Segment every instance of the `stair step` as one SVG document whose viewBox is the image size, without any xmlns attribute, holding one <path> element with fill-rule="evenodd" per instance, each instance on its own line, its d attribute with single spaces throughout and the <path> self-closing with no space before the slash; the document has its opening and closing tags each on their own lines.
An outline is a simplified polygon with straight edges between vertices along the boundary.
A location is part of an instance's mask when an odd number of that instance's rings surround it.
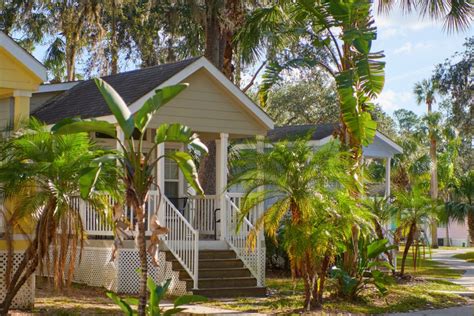
<svg viewBox="0 0 474 316">
<path fill-rule="evenodd" d="M 200 252 L 199 250 L 199 259 L 231 259 L 236 258 L 236 255 L 234 251 L 230 250 L 204 250 L 206 251 L 201 250 Z"/>
<path fill-rule="evenodd" d="M 199 261 L 199 269 L 216 269 L 237 268 L 242 268 L 243 264 L 241 260 L 239 259 L 202 259 L 200 260 Z M 175 271 L 184 270 L 184 269 L 178 261 L 174 259 L 175 260 L 169 260 L 172 264 L 172 269 Z"/>
<path fill-rule="evenodd" d="M 213 268 L 211 269 L 199 269 L 199 278 L 215 278 L 238 277 L 251 277 L 251 272 L 246 268 L 227 268 L 223 269 L 217 268 Z M 184 270 L 180 270 L 179 275 L 180 279 L 184 279 L 189 278 L 189 274 Z"/>
<path fill-rule="evenodd" d="M 199 252 L 199 259 L 235 259 L 236 255 L 234 251 L 230 250 L 202 250 L 200 251 Z M 166 251 L 165 253 L 167 262 L 168 261 L 175 260 L 174 256 L 170 251 Z"/>
<path fill-rule="evenodd" d="M 229 278 L 199 278 L 198 284 L 200 289 L 221 288 L 232 288 L 251 287 L 255 287 L 257 284 L 257 280 L 252 277 L 237 277 L 233 278 L 227 277 Z M 193 279 L 185 279 L 182 281 L 186 281 L 187 286 L 188 290 L 193 288 Z"/>
<path fill-rule="evenodd" d="M 221 287 L 223 288 L 202 289 L 192 290 L 193 294 L 200 295 L 211 298 L 216 298 L 237 297 L 266 297 L 266 287 L 242 287 L 238 288 L 228 287 Z"/>
</svg>

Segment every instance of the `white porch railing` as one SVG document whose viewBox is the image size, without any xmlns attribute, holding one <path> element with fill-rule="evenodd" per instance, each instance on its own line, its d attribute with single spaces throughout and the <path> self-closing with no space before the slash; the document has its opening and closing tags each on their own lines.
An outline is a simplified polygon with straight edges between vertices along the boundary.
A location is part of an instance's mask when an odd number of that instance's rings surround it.
<svg viewBox="0 0 474 316">
<path fill-rule="evenodd" d="M 169 233 L 162 238 L 167 247 L 188 273 L 193 280 L 194 285 L 194 289 L 198 289 L 198 274 L 199 252 L 199 231 L 193 228 L 189 222 L 185 218 L 171 202 L 163 195 L 163 207 L 164 213 L 162 219 L 164 221 L 163 225 L 169 229 Z"/>
<path fill-rule="evenodd" d="M 209 195 L 205 196 L 192 196 L 188 197 L 188 202 L 186 208 L 186 216 L 192 224 L 194 229 L 198 230 L 200 234 L 205 235 L 215 235 L 216 231 L 216 221 L 217 211 L 219 207 L 218 201 L 215 195 Z"/>
<path fill-rule="evenodd" d="M 225 239 L 236 253 L 238 258 L 242 260 L 246 267 L 250 270 L 252 274 L 257 280 L 258 286 L 263 286 L 265 275 L 265 253 L 262 253 L 262 240 L 261 235 L 257 232 L 256 241 L 256 245 L 255 249 L 249 249 L 249 233 L 254 229 L 254 225 L 245 216 L 239 226 L 239 221 L 241 218 L 241 213 L 239 208 L 234 201 L 241 202 L 241 195 L 233 194 L 233 197 L 226 193 L 227 224 L 226 235 Z"/>
</svg>

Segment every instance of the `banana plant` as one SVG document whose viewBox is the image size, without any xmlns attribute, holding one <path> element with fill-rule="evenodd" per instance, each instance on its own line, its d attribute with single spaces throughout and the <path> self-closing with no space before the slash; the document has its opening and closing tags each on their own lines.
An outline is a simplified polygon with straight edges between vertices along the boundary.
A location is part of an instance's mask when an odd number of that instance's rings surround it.
<svg viewBox="0 0 474 316">
<path fill-rule="evenodd" d="M 160 159 L 168 158 L 175 161 L 190 186 L 194 188 L 198 194 L 204 194 L 198 179 L 197 169 L 191 153 L 184 151 L 173 151 L 157 157 L 156 153 L 158 145 L 168 142 L 181 143 L 191 150 L 202 154 L 207 153 L 207 148 L 189 127 L 177 123 L 171 124 L 163 124 L 157 129 L 152 148 L 146 152 L 143 146 L 144 136 L 152 118 L 163 105 L 170 101 L 186 88 L 188 84 L 180 84 L 169 86 L 156 90 L 154 95 L 144 102 L 138 112 L 132 113 L 123 99 L 108 83 L 96 77 L 95 82 L 123 134 L 123 138 L 119 137 L 115 125 L 106 121 L 71 118 L 60 121 L 51 128 L 53 132 L 59 134 L 65 134 L 85 132 L 99 132 L 107 135 L 115 139 L 121 148 L 116 153 L 98 158 L 83 175 L 80 181 L 82 196 L 87 196 L 94 187 L 99 174 L 103 171 L 102 164 L 108 160 L 117 160 L 123 168 L 122 180 L 125 188 L 125 200 L 127 205 L 133 207 L 138 228 L 137 241 L 140 260 L 140 297 L 138 307 L 138 315 L 145 315 L 145 308 L 147 301 L 147 251 L 145 239 L 145 209 L 148 193 L 155 182 L 154 171 Z M 137 141 L 133 138 L 137 132 L 139 136 Z M 161 193 L 161 187 L 157 189 Z"/>
<path fill-rule="evenodd" d="M 208 301 L 205 297 L 197 295 L 182 295 L 175 299 L 173 303 L 173 307 L 165 310 L 165 309 L 159 306 L 167 291 L 171 282 L 170 278 L 161 285 L 157 285 L 151 277 L 148 277 L 147 282 L 147 286 L 150 294 L 149 295 L 148 305 L 146 307 L 146 316 L 168 316 L 177 314 L 185 310 L 182 306 L 190 303 Z M 135 298 L 122 298 L 113 292 L 108 291 L 106 295 L 116 303 L 127 316 L 137 315 L 137 313 L 133 310 L 132 305 L 139 305 L 139 300 Z"/>
<path fill-rule="evenodd" d="M 358 170 L 363 147 L 372 142 L 376 132 L 376 123 L 370 115 L 374 105 L 370 102 L 381 93 L 384 85 L 384 71 L 383 52 L 372 52 L 372 43 L 376 38 L 377 34 L 372 15 L 370 1 L 362 0 L 343 1 L 323 0 L 299 0 L 295 1 L 281 1 L 269 7 L 257 10 L 247 21 L 238 37 L 244 50 L 258 54 L 259 50 L 251 49 L 255 44 L 268 43 L 274 46 L 267 48 L 272 52 L 279 49 L 270 59 L 262 79 L 259 94 L 261 105 L 265 106 L 268 92 L 273 86 L 282 80 L 284 71 L 295 69 L 309 69 L 317 67 L 327 72 L 335 79 L 340 109 L 340 119 L 342 127 L 339 136 L 352 152 L 354 160 L 354 174 Z M 281 38 L 278 43 L 289 42 L 297 46 L 303 43 L 312 49 L 301 49 L 304 53 L 289 51 L 287 44 L 284 49 L 275 44 L 274 38 L 279 36 L 285 38 L 286 42 Z M 339 34 L 334 33 L 338 30 Z"/>
</svg>

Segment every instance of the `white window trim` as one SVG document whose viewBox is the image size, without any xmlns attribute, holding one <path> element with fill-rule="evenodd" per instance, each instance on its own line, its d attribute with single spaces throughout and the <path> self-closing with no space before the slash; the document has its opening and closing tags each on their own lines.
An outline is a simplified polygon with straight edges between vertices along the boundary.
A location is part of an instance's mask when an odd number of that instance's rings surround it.
<svg viewBox="0 0 474 316">
<path fill-rule="evenodd" d="M 178 182 L 178 197 L 185 197 L 184 188 L 185 183 L 183 174 L 182 173 L 178 167 L 178 180 L 171 180 L 163 179 L 165 184 L 168 180 L 168 182 Z M 184 145 L 176 143 L 165 143 L 165 152 L 167 148 L 168 149 L 175 149 L 181 151 L 185 150 L 184 149 Z M 165 170 L 164 175 L 166 175 L 166 171 Z M 165 167 L 166 169 L 166 165 L 165 163 Z"/>
</svg>

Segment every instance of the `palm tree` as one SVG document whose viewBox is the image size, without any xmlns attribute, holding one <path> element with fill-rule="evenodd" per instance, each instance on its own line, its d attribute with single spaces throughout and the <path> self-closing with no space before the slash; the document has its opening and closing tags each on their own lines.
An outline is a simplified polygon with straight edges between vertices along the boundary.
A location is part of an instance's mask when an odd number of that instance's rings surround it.
<svg viewBox="0 0 474 316">
<path fill-rule="evenodd" d="M 416 83 L 414 87 L 414 93 L 418 104 L 425 103 L 427 106 L 427 118 L 429 122 L 433 120 L 432 117 L 434 115 L 432 111 L 432 105 L 436 102 L 435 95 L 437 91 L 437 83 L 433 80 L 424 79 L 420 82 Z M 438 199 L 438 182 L 437 159 L 437 140 L 434 128 L 434 124 L 428 124 L 430 144 L 430 152 L 431 166 L 430 171 L 431 175 L 430 186 L 430 193 L 431 197 L 434 201 Z M 437 222 L 435 218 L 432 218 L 431 225 L 431 242 L 433 247 L 437 248 L 438 244 L 437 239 Z"/>
<path fill-rule="evenodd" d="M 362 147 L 372 142 L 376 129 L 376 122 L 372 119 L 370 111 L 373 107 L 370 101 L 382 91 L 384 84 L 384 63 L 381 59 L 385 56 L 380 52 L 371 51 L 372 42 L 376 37 L 377 32 L 373 24 L 370 2 L 362 0 L 348 2 L 334 1 L 317 1 L 299 0 L 297 1 L 282 1 L 270 6 L 255 10 L 244 25 L 238 39 L 243 51 L 248 55 L 258 56 L 262 54 L 261 46 L 268 43 L 270 47 L 269 63 L 262 78 L 259 95 L 262 107 L 264 107 L 270 88 L 282 79 L 281 73 L 286 70 L 318 67 L 335 79 L 340 113 L 341 130 L 337 133 L 343 144 L 349 148 L 354 157 L 352 174 L 360 172 Z M 288 53 L 288 42 L 295 46 L 303 41 L 316 53 L 312 55 L 302 55 L 297 52 Z M 334 28 L 342 32 L 338 35 L 334 34 Z"/>
<path fill-rule="evenodd" d="M 432 215 L 432 209 L 430 205 L 430 201 L 428 197 L 424 195 L 424 189 L 422 185 L 416 184 L 411 190 L 405 191 L 400 191 L 395 194 L 396 198 L 395 202 L 397 207 L 396 211 L 399 221 L 398 226 L 404 231 L 406 240 L 405 241 L 405 246 L 402 258 L 400 273 L 402 277 L 404 275 L 407 256 L 411 247 L 415 242 L 415 252 L 418 248 L 418 244 L 424 225 Z M 413 261 L 416 267 L 416 252 Z"/>
<path fill-rule="evenodd" d="M 473 4 L 469 1 L 447 0 L 420 0 L 416 1 L 410 0 L 378 0 L 378 11 L 382 13 L 389 13 L 395 6 L 400 6 L 404 13 L 409 13 L 412 11 L 416 11 L 423 17 L 428 17 L 434 20 L 444 20 L 444 27 L 448 32 L 455 31 L 462 31 L 469 28 L 474 16 Z"/>
<path fill-rule="evenodd" d="M 471 170 L 465 174 L 459 177 L 457 181 L 453 185 L 453 197 L 452 201 L 447 203 L 447 207 L 449 211 L 451 211 L 453 218 L 459 221 L 464 221 L 467 217 L 467 220 L 469 235 L 471 246 L 474 242 L 474 171 Z"/>
<path fill-rule="evenodd" d="M 101 132 L 115 139 L 118 143 L 121 149 L 120 153 L 115 155 L 109 155 L 107 159 L 119 162 L 124 171 L 121 179 L 126 191 L 125 200 L 127 205 L 133 207 L 137 223 L 138 230 L 137 243 L 140 261 L 140 293 L 138 309 L 138 315 L 145 315 L 147 299 L 147 252 L 145 234 L 146 203 L 148 199 L 148 193 L 155 182 L 154 173 L 158 160 L 167 158 L 175 161 L 189 184 L 199 193 L 204 193 L 199 183 L 196 167 L 193 158 L 189 152 L 175 151 L 156 157 L 156 152 L 159 145 L 169 141 L 183 144 L 189 148 L 202 154 L 207 152 L 207 148 L 189 128 L 178 123 L 161 125 L 157 130 L 153 147 L 146 152 L 143 147 L 143 139 L 147 128 L 154 114 L 165 104 L 186 88 L 186 84 L 175 85 L 156 90 L 156 94 L 149 98 L 137 112 L 132 114 L 124 101 L 116 91 L 111 86 L 101 79 L 95 79 L 96 84 L 124 135 L 123 140 L 117 132 L 116 126 L 106 121 L 85 120 L 77 119 L 65 119 L 51 128 L 55 133 L 64 134 L 83 132 Z M 103 171 L 100 164 L 90 170 L 91 175 L 101 174 Z M 83 182 L 82 190 L 88 192 L 93 186 L 92 182 Z M 134 141 L 134 130 L 140 134 L 138 141 Z M 158 187 L 158 192 L 162 189 Z"/>
<path fill-rule="evenodd" d="M 290 143 L 282 142 L 272 145 L 271 149 L 261 153 L 252 150 L 241 152 L 240 157 L 232 161 L 233 175 L 230 185 L 241 185 L 245 192 L 241 208 L 241 221 L 258 204 L 270 200 L 273 204 L 256 220 L 255 231 L 250 232 L 250 244 L 255 243 L 257 233 L 264 228 L 268 236 L 275 240 L 280 229 L 283 237 L 282 245 L 288 255 L 293 277 L 303 278 L 305 289 L 305 308 L 310 309 L 321 306 L 326 275 L 336 253 L 337 244 L 350 238 L 352 225 L 358 225 L 363 217 L 359 208 L 354 207 L 348 188 L 351 183 L 351 177 L 346 173 L 349 156 L 341 152 L 340 142 L 332 142 L 322 147 L 316 153 L 303 139 Z"/>
<path fill-rule="evenodd" d="M 53 274 L 55 286 L 59 288 L 71 282 L 78 247 L 82 249 L 85 234 L 78 209 L 73 206 L 72 200 L 80 195 L 100 211 L 105 211 L 108 207 L 108 194 L 117 197 L 120 187 L 115 179 L 117 171 L 115 164 L 103 163 L 102 167 L 106 172 L 94 179 L 94 188 L 86 192 L 81 192 L 80 183 L 90 181 L 91 176 L 88 172 L 92 166 L 97 165 L 105 152 L 96 148 L 86 133 L 71 135 L 57 135 L 50 132 L 48 128 L 33 120 L 27 128 L 16 132 L 13 137 L 2 144 L 0 154 L 0 192 L 5 198 L 5 216 L 21 231 L 32 235 L 17 270 L 12 269 L 12 258 L 7 263 L 7 276 L 6 295 L 0 306 L 0 312 L 7 314 L 13 298 L 38 267 L 43 271 L 43 264 Z M 6 237 L 6 241 L 12 241 L 13 228 Z M 53 244 L 57 248 L 50 255 L 50 248 Z M 70 259 L 68 264 L 66 259 L 69 254 Z"/>
</svg>

